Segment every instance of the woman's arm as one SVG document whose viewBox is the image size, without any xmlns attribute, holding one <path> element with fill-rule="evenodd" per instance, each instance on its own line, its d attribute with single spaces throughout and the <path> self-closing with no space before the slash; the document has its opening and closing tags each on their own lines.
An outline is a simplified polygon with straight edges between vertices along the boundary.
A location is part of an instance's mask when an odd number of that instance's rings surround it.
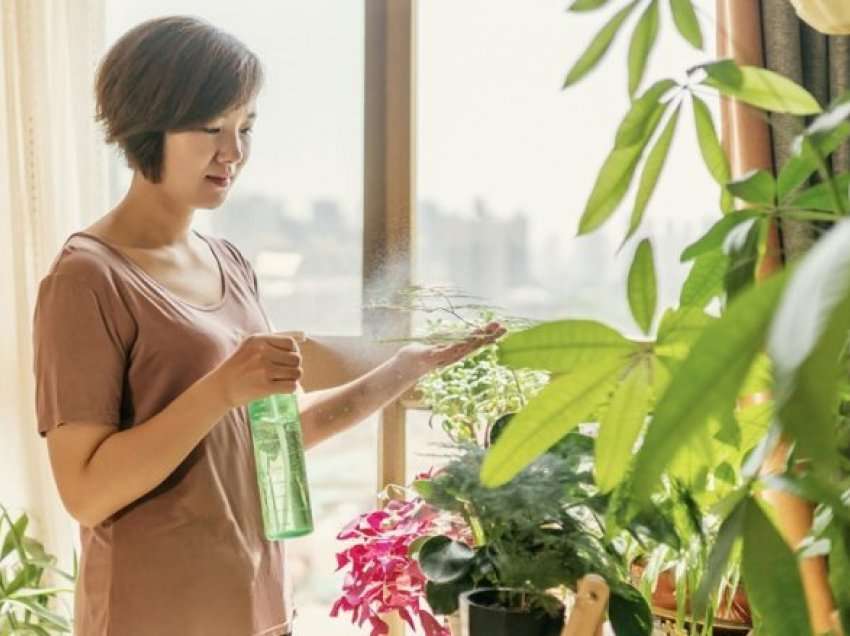
<svg viewBox="0 0 850 636">
<path fill-rule="evenodd" d="M 155 416 L 128 429 L 120 431 L 105 422 L 68 421 L 50 431 L 47 440 L 52 469 L 62 501 L 69 513 L 84 526 L 95 526 L 153 489 L 165 480 L 230 409 L 273 393 L 293 393 L 301 373 L 301 359 L 294 340 L 287 336 L 271 334 L 247 338 L 234 353 L 215 369 L 192 385 Z"/>
<path fill-rule="evenodd" d="M 465 341 L 447 346 L 430 346 L 411 344 L 401 349 L 390 359 L 370 372 L 346 384 L 328 389 L 307 393 L 299 397 L 304 443 L 305 447 L 309 448 L 354 425 L 400 397 L 424 375 L 436 369 L 458 361 L 483 346 L 490 344 L 506 332 L 498 323 L 492 323 Z"/>
</svg>

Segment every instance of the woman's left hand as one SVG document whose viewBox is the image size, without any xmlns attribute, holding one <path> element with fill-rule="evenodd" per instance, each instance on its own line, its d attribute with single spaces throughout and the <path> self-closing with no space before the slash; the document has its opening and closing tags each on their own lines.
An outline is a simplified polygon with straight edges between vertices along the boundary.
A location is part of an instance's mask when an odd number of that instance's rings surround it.
<svg viewBox="0 0 850 636">
<path fill-rule="evenodd" d="M 506 329 L 497 322 L 493 322 L 475 331 L 466 339 L 456 343 L 440 345 L 430 345 L 419 343 L 412 343 L 405 346 L 398 351 L 397 355 L 407 369 L 418 377 L 440 368 L 457 362 L 481 348 L 494 342 L 506 333 Z"/>
</svg>

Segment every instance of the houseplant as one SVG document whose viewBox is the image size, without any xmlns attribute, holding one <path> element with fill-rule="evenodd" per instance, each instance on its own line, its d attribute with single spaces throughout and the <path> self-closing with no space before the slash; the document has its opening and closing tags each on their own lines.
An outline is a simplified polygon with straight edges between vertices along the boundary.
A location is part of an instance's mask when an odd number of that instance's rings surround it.
<svg viewBox="0 0 850 636">
<path fill-rule="evenodd" d="M 470 529 L 473 540 L 471 544 L 442 535 L 431 536 L 418 546 L 417 558 L 428 581 L 426 592 L 428 602 L 437 613 L 450 614 L 457 610 L 459 594 L 478 588 L 501 588 L 502 594 L 491 599 L 492 612 L 505 614 L 501 620 L 514 634 L 522 631 L 510 621 L 528 621 L 528 614 L 536 614 L 535 622 L 546 624 L 552 615 L 563 621 L 563 607 L 559 599 L 548 594 L 549 589 L 572 588 L 587 573 L 603 575 L 612 590 L 610 617 L 618 634 L 648 634 L 650 629 L 649 610 L 640 594 L 627 582 L 628 572 L 623 556 L 606 536 L 603 519 L 596 507 L 592 473 L 588 470 L 592 457 L 593 437 L 575 431 L 506 484 L 492 491 L 481 484 L 479 476 L 485 450 L 479 446 L 470 444 L 459 447 L 454 458 L 431 479 L 415 483 L 414 488 L 436 509 L 462 516 Z"/>
<path fill-rule="evenodd" d="M 629 51 L 629 91 L 636 96 L 616 135 L 614 146 L 600 172 L 580 222 L 579 233 L 589 233 L 607 222 L 621 205 L 635 176 L 640 174 L 626 242 L 638 231 L 672 144 L 683 105 L 690 104 L 703 159 L 721 189 L 720 221 L 683 253 L 683 260 L 695 262 L 679 303 L 658 319 L 650 243 L 643 241 L 636 251 L 628 287 L 630 307 L 647 337 L 635 339 L 591 320 L 550 322 L 510 336 L 500 347 L 500 361 L 507 366 L 540 368 L 558 377 L 519 413 L 483 462 L 482 482 L 495 487 L 505 483 L 597 409 L 602 411 L 597 457 L 602 483 L 630 501 L 632 515 L 654 502 L 668 485 L 673 464 L 684 454 L 699 455 L 709 441 L 725 434 L 740 457 L 730 466 L 735 488 L 714 507 L 718 530 L 699 585 L 690 587 L 692 617 L 700 617 L 723 575 L 730 555 L 740 551 L 742 578 L 759 627 L 771 635 L 812 634 L 797 566 L 798 555 L 782 539 L 759 493 L 764 489 L 786 489 L 818 505 L 817 522 L 803 551 L 829 555 L 831 586 L 845 632 L 849 625 L 847 470 L 842 460 L 840 427 L 846 398 L 846 345 L 850 322 L 848 244 L 848 175 L 831 173 L 828 157 L 850 134 L 848 98 L 839 98 L 798 137 L 792 158 L 773 175 L 762 170 L 733 179 L 703 95 L 710 90 L 769 111 L 800 115 L 818 114 L 822 107 L 805 90 L 776 73 L 723 60 L 691 68 L 684 83 L 665 78 L 638 93 L 659 27 L 659 1 L 614 3 L 578 0 L 570 8 L 587 12 L 613 5 L 616 11 L 569 73 L 565 85 L 572 85 L 593 69 L 629 16 L 641 5 Z M 773 225 L 782 218 L 813 223 L 824 238 L 796 265 L 755 285 Z M 669 2 L 676 28 L 689 42 L 701 46 L 699 26 L 690 0 Z M 745 444 L 738 416 L 747 404 L 761 407 L 762 436 Z M 787 448 L 779 474 L 761 475 L 761 465 L 778 448 Z M 705 306 L 719 298 L 719 317 L 706 317 Z M 742 203 L 733 214 L 733 197 Z M 610 458 L 626 458 L 625 467 Z"/>
<path fill-rule="evenodd" d="M 29 522 L 28 516 L 24 513 L 13 519 L 6 508 L 0 504 L 0 581 L 0 636 L 48 636 L 54 634 L 71 633 L 71 610 L 66 601 L 73 592 L 73 584 L 76 578 L 76 561 L 72 573 L 65 572 L 56 567 L 56 558 L 45 551 L 44 546 L 26 533 Z M 68 583 L 57 586 L 56 581 Z"/>
</svg>

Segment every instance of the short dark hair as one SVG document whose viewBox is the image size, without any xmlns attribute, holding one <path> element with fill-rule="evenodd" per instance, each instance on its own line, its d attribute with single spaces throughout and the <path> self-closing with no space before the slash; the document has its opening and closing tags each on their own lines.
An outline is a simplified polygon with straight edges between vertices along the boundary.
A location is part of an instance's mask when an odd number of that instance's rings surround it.
<svg viewBox="0 0 850 636">
<path fill-rule="evenodd" d="M 199 18 L 188 16 L 169 16 L 146 21 L 127 32 L 112 46 L 99 65 L 95 82 L 96 120 L 104 126 L 107 143 L 116 143 L 124 154 L 130 167 L 138 170 L 153 183 L 161 181 L 165 132 L 184 129 L 201 124 L 248 103 L 261 89 L 264 75 L 262 65 L 257 56 L 235 37 Z"/>
</svg>

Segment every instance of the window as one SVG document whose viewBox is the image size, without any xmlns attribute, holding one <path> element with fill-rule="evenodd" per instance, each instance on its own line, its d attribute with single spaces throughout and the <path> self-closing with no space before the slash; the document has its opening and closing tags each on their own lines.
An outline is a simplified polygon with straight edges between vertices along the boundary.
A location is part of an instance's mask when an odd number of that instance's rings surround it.
<svg viewBox="0 0 850 636">
<path fill-rule="evenodd" d="M 480 302 L 500 307 L 508 315 L 539 319 L 592 318 L 637 335 L 626 301 L 625 280 L 635 247 L 644 235 L 652 238 L 659 280 L 659 307 L 675 303 L 688 269 L 679 262 L 679 253 L 717 218 L 718 190 L 702 164 L 688 111 L 683 111 L 670 157 L 639 232 L 619 253 L 631 210 L 627 205 L 596 233 L 576 238 L 579 219 L 596 176 L 612 144 L 616 126 L 628 108 L 626 65 L 629 29 L 625 28 L 597 69 L 577 86 L 562 92 L 563 78 L 603 22 L 599 14 L 565 14 L 563 2 L 427 0 L 418 4 L 418 225 L 417 282 L 424 285 L 446 285 L 480 297 Z M 704 60 L 704 55 L 680 40 L 668 16 L 664 15 L 663 31 L 645 77 L 681 77 L 683 70 Z M 408 477 L 441 460 L 439 446 L 446 439 L 439 426 L 427 427 L 428 413 L 413 412 L 408 415 Z M 702 20 L 707 52 L 713 49 L 713 18 Z"/>
</svg>

